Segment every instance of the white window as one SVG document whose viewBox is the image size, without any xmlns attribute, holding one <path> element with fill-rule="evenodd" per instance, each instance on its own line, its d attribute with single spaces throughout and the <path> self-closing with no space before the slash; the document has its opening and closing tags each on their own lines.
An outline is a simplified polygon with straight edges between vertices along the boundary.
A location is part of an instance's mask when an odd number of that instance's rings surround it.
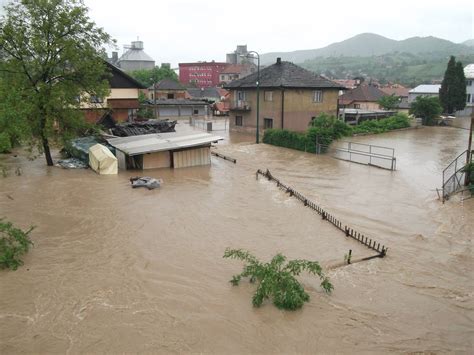
<svg viewBox="0 0 474 355">
<path fill-rule="evenodd" d="M 471 103 L 471 94 L 467 94 L 466 97 L 466 103 Z"/>
<path fill-rule="evenodd" d="M 313 101 L 316 102 L 322 102 L 323 100 L 323 94 L 322 90 L 317 90 L 314 92 L 314 96 Z"/>
<path fill-rule="evenodd" d="M 273 101 L 273 91 L 265 91 L 264 94 L 264 101 Z"/>
<path fill-rule="evenodd" d="M 472 80 L 467 80 L 466 82 L 466 86 L 472 86 Z"/>
</svg>

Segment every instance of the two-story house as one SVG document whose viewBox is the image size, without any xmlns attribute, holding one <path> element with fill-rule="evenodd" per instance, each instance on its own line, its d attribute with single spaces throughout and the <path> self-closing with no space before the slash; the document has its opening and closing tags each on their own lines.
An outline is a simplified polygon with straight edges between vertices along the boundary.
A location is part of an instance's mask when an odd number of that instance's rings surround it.
<svg viewBox="0 0 474 355">
<path fill-rule="evenodd" d="M 87 101 L 81 101 L 81 109 L 87 121 L 93 123 L 101 123 L 104 117 L 112 118 L 116 122 L 121 122 L 133 120 L 136 116 L 139 105 L 138 97 L 141 90 L 146 89 L 146 87 L 129 75 L 110 63 L 105 62 L 110 74 L 107 78 L 110 87 L 110 91 L 108 97 L 87 97 Z"/>
<path fill-rule="evenodd" d="M 322 112 L 337 116 L 338 106 L 338 92 L 344 88 L 340 85 L 292 63 L 277 58 L 276 63 L 265 68 L 260 71 L 259 94 L 259 129 L 276 128 L 286 129 L 294 131 L 306 131 L 312 119 Z M 232 82 L 223 87 L 229 91 L 230 125 L 231 129 L 254 132 L 257 126 L 256 116 L 257 102 L 257 79 L 258 73 L 254 73 L 246 77 Z"/>
<path fill-rule="evenodd" d="M 148 88 L 148 100 L 154 100 L 155 94 L 157 100 L 162 99 L 182 99 L 187 98 L 186 92 L 186 88 L 180 83 L 174 80 L 167 78 L 165 78 L 153 85 Z"/>
<path fill-rule="evenodd" d="M 383 96 L 388 96 L 385 92 L 381 90 L 377 87 L 373 85 L 367 84 L 369 85 L 363 84 L 342 94 L 339 99 L 339 103 L 341 108 L 359 109 L 366 110 L 378 110 L 382 109 L 378 102 Z"/>
</svg>

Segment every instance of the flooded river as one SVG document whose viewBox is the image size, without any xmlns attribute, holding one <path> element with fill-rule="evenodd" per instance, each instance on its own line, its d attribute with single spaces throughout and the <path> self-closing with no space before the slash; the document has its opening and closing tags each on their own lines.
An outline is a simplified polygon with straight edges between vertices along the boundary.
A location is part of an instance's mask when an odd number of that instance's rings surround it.
<svg viewBox="0 0 474 355">
<path fill-rule="evenodd" d="M 20 157 L 3 157 L 3 162 L 13 169 L 21 165 L 22 175 L 0 179 L 0 214 L 22 227 L 37 226 L 32 235 L 35 246 L 25 258 L 25 265 L 14 272 L 0 270 L 0 353 L 98 353 L 105 352 L 216 353 L 415 352 L 419 351 L 472 353 L 474 333 L 474 289 L 472 239 L 474 232 L 474 199 L 463 201 L 453 199 L 442 205 L 434 189 L 441 186 L 441 170 L 466 147 L 467 130 L 434 127 L 361 137 L 356 141 L 394 147 L 398 170 L 394 172 L 262 144 L 252 144 L 253 137 L 220 132 L 227 138 L 217 146 L 218 151 L 238 159 L 236 165 L 213 156 L 211 166 L 171 170 L 167 169 L 147 171 L 147 175 L 163 178 L 164 184 L 160 190 L 131 189 L 128 179 L 137 172 L 122 172 L 115 176 L 99 176 L 90 170 L 67 170 L 45 166 L 43 158 L 32 162 Z M 279 311 L 270 302 L 257 309 L 250 302 L 255 287 L 245 282 L 233 288 L 228 280 L 243 267 L 240 262 L 221 258 L 226 247 L 246 248 L 263 260 L 281 252 L 289 257 L 319 260 L 326 268 L 335 288 L 332 295 L 323 294 L 315 278 L 301 277 L 312 299 L 298 312 Z M 254 178 L 257 168 L 266 169 L 352 227 L 389 247 L 388 256 L 338 268 L 350 248 L 355 259 L 373 254 L 277 188 L 274 183 Z"/>
</svg>

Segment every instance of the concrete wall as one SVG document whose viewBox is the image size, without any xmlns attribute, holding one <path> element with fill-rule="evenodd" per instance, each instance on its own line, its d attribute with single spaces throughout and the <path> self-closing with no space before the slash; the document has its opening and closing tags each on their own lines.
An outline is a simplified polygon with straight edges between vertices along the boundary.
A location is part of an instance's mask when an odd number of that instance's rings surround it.
<svg viewBox="0 0 474 355">
<path fill-rule="evenodd" d="M 284 106 L 283 123 L 282 120 L 282 93 L 281 89 L 269 90 L 260 89 L 260 129 L 264 130 L 264 119 L 269 118 L 273 119 L 273 128 L 282 128 L 297 131 L 306 131 L 312 118 L 324 112 L 330 114 L 337 115 L 337 111 L 338 89 L 322 89 L 323 93 L 323 98 L 322 102 L 313 102 L 315 90 L 309 89 L 284 89 Z M 256 130 L 256 90 L 246 91 L 245 100 L 250 107 L 250 111 L 230 111 L 230 125 L 231 129 L 249 132 Z M 230 91 L 230 107 L 236 107 L 236 91 Z M 273 101 L 265 101 L 265 91 L 273 91 Z M 241 127 L 235 126 L 236 116 L 242 116 L 243 124 Z"/>
</svg>

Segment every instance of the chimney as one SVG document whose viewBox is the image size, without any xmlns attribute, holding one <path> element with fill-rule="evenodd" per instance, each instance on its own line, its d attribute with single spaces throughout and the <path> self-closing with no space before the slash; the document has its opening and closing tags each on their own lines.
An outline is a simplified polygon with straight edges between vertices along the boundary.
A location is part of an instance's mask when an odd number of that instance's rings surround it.
<svg viewBox="0 0 474 355">
<path fill-rule="evenodd" d="M 281 57 L 277 57 L 276 64 L 281 64 Z"/>
</svg>

